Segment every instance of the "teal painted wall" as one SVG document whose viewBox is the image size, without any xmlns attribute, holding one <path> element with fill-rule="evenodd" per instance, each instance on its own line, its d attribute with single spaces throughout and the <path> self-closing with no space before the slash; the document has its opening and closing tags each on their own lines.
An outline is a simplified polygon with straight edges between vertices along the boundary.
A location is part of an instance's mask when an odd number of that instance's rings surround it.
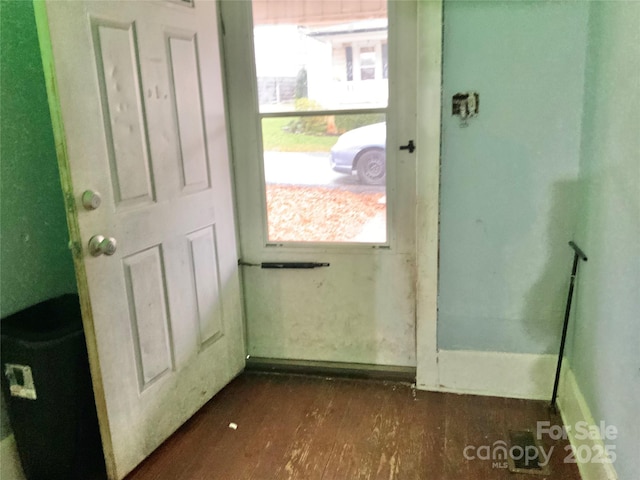
<svg viewBox="0 0 640 480">
<path fill-rule="evenodd" d="M 5 1 L 0 2 L 0 84 L 0 246 L 0 318 L 39 302 L 62 294 L 77 291 L 71 255 L 67 247 L 68 237 L 63 201 L 36 29 L 32 1 Z M 1 419 L 2 439 L 8 433 L 8 424 L 2 407 Z"/>
<path fill-rule="evenodd" d="M 438 344 L 440 349 L 541 353 L 557 353 L 572 254 L 566 243 L 573 237 L 581 132 L 585 54 L 589 2 L 524 2 L 444 1 L 444 22 L 440 264 Z M 458 118 L 451 115 L 451 98 L 456 92 L 477 91 L 480 96 L 480 116 L 470 120 L 467 128 L 460 128 Z"/>
<path fill-rule="evenodd" d="M 640 467 L 640 320 L 640 2 L 592 2 L 591 7 L 585 89 L 585 101 L 581 155 L 581 212 L 575 239 L 588 255 L 588 261 L 580 266 L 568 358 L 581 390 L 597 423 L 603 421 L 618 428 L 619 438 L 605 443 L 615 445 L 617 458 L 614 464 L 620 479 L 638 478 Z"/>
</svg>

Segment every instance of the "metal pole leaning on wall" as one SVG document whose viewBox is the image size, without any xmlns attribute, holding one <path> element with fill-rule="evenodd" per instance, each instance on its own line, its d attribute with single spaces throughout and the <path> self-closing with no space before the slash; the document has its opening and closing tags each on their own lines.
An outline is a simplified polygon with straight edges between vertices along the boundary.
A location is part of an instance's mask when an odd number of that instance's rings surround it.
<svg viewBox="0 0 640 480">
<path fill-rule="evenodd" d="M 579 260 L 587 261 L 587 257 L 583 251 L 572 241 L 568 243 L 574 251 L 574 256 L 567 302 L 564 319 L 560 348 L 557 365 L 553 391 L 550 407 L 554 410 L 556 409 L 556 402 L 560 378 L 563 357 L 565 346 L 571 307 L 572 299 Z"/>
</svg>

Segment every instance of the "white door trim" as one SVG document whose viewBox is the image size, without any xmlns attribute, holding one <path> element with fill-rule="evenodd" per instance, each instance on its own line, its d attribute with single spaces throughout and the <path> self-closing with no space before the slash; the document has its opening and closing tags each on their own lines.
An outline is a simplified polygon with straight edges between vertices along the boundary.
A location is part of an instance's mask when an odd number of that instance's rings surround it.
<svg viewBox="0 0 640 480">
<path fill-rule="evenodd" d="M 418 2 L 417 24 L 418 34 L 417 144 L 416 207 L 416 335 L 417 369 L 416 384 L 419 389 L 437 389 L 439 385 L 438 356 L 437 349 L 439 226 L 439 204 L 442 91 L 442 51 L 443 5 L 442 0 Z"/>
</svg>

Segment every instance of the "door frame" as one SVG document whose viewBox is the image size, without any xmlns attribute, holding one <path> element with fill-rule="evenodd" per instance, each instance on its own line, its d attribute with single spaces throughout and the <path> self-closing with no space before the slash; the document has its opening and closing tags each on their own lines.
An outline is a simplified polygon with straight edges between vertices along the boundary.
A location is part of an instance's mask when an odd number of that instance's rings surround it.
<svg viewBox="0 0 640 480">
<path fill-rule="evenodd" d="M 418 50 L 417 135 L 416 196 L 417 194 L 416 217 L 416 357 L 417 362 L 416 385 L 418 389 L 429 390 L 438 390 L 440 385 L 437 340 L 438 311 L 439 253 L 440 183 L 441 140 L 441 121 L 443 113 L 442 80 L 443 0 L 417 1 L 418 46 L 426 44 L 427 48 Z"/>
<path fill-rule="evenodd" d="M 403 20 L 389 25 L 389 66 L 390 72 L 387 140 L 387 153 L 396 158 L 387 170 L 387 215 L 388 239 L 382 244 L 339 242 L 269 242 L 266 237 L 266 202 L 260 150 L 262 143 L 255 68 L 251 1 L 223 1 L 221 9 L 222 21 L 227 26 L 223 41 L 226 63 L 228 95 L 234 107 L 230 112 L 230 127 L 234 162 L 242 264 L 248 265 L 243 270 L 243 277 L 248 354 L 265 360 L 288 359 L 296 364 L 300 361 L 356 363 L 360 365 L 391 365 L 415 370 L 415 324 L 415 242 L 415 154 L 398 151 L 397 146 L 416 138 L 416 16 L 417 2 L 389 2 L 389 15 Z M 316 288 L 324 288 L 316 299 L 332 290 L 344 292 L 354 286 L 340 315 L 355 319 L 354 323 L 341 322 L 324 303 L 313 308 L 311 322 L 297 323 L 298 311 L 309 306 L 300 304 L 299 297 L 292 297 L 293 303 L 277 301 L 282 291 L 300 293 L 297 286 L 310 284 L 314 281 Z M 250 268 L 265 262 L 328 262 L 332 268 L 325 271 L 309 272 L 301 282 L 292 281 L 301 273 L 283 272 L 275 275 L 273 283 L 266 279 L 267 271 Z M 349 299 L 364 295 L 380 300 L 376 288 L 395 292 L 384 305 L 352 303 Z M 357 332 L 355 348 L 342 338 L 351 338 L 346 330 Z M 307 347 L 301 347 L 297 339 L 311 339 Z M 327 330 L 315 336 L 315 324 Z M 393 318 L 401 319 L 394 325 Z"/>
<path fill-rule="evenodd" d="M 408 108 L 411 117 L 415 115 L 417 136 L 415 193 L 416 197 L 415 214 L 415 290 L 416 294 L 415 303 L 416 386 L 423 390 L 439 390 L 438 355 L 437 345 L 439 229 L 439 205 L 442 93 L 443 0 L 415 1 L 416 6 L 417 45 L 402 54 L 414 55 L 417 67 L 416 83 L 417 91 L 415 108 Z M 229 42 L 238 58 L 253 58 L 253 45 L 250 29 L 246 25 L 237 26 L 242 17 L 237 16 L 237 10 L 231 12 L 221 8 L 223 25 L 225 21 L 234 28 L 227 28 L 223 41 L 224 49 Z M 234 108 L 252 112 L 257 117 L 255 103 L 255 66 L 252 62 L 243 66 L 246 81 L 243 90 L 251 93 L 233 97 Z M 242 123 L 243 145 L 262 144 L 259 121 Z M 363 246 L 338 244 L 333 246 L 314 245 L 311 249 L 346 253 L 355 251 Z M 238 182 L 238 154 L 242 157 L 241 162 L 245 162 L 246 148 L 241 146 L 242 153 L 234 149 L 235 178 Z M 286 246 L 280 252 L 310 251 L 303 246 Z M 394 221 L 394 205 L 390 205 L 387 220 L 391 226 Z M 389 131 L 388 145 L 397 145 L 394 131 Z M 401 186 L 393 183 L 395 179 L 388 177 L 388 192 Z M 388 243 L 395 244 L 394 232 L 389 230 Z M 239 235 L 241 255 L 247 254 L 242 248 L 246 241 Z M 239 125 L 230 120 L 231 135 Z M 252 184 L 256 192 L 262 192 L 262 185 Z M 242 8 L 251 9 L 250 0 L 246 0 Z M 237 205 L 237 213 L 242 214 L 242 205 Z M 389 96 L 394 94 L 390 84 Z M 260 210 L 264 210 L 264 205 L 259 203 Z M 418 49 L 421 44 L 427 48 Z"/>
</svg>

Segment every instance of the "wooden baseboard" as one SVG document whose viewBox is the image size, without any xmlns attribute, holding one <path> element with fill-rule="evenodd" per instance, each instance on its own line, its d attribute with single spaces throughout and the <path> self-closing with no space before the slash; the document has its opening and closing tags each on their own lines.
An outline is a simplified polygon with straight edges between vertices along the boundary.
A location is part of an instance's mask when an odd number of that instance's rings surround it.
<svg viewBox="0 0 640 480">
<path fill-rule="evenodd" d="M 527 354 L 496 352 L 440 350 L 438 354 L 439 388 L 429 388 L 429 390 L 443 391 L 456 393 L 540 400 L 547 400 L 551 399 L 557 357 L 549 354 Z"/>
<path fill-rule="evenodd" d="M 564 425 L 569 427 L 568 436 L 570 442 L 576 452 L 581 449 L 590 455 L 605 451 L 605 442 L 601 439 L 584 438 L 585 435 L 576 435 L 576 426 L 583 421 L 583 425 L 598 426 L 582 393 L 569 364 L 565 358 L 563 365 L 563 373 L 559 388 L 558 405 Z M 577 464 L 583 480 L 617 480 L 618 476 L 613 463 L 580 462 L 578 458 Z"/>
<path fill-rule="evenodd" d="M 13 435 L 9 435 L 0 442 L 0 479 L 5 480 L 25 480 L 25 476 L 21 465 L 16 445 L 15 439 Z"/>
<path fill-rule="evenodd" d="M 426 388 L 429 390 L 468 394 L 542 400 L 549 400 L 551 396 L 556 363 L 556 357 L 552 355 L 520 354 L 496 352 L 468 351 L 453 351 L 441 350 L 438 355 L 438 362 L 440 385 L 436 388 Z M 257 357 L 248 357 L 246 364 L 246 372 L 268 372 L 304 374 L 410 382 L 415 382 L 416 372 L 415 367 L 377 365 L 292 359 L 276 359 Z"/>
<path fill-rule="evenodd" d="M 367 379 L 408 382 L 415 383 L 416 367 L 374 365 L 354 363 L 303 360 L 295 359 L 277 359 L 257 357 L 247 357 L 245 371 L 250 372 L 260 372 L 281 373 L 315 375 Z"/>
</svg>

